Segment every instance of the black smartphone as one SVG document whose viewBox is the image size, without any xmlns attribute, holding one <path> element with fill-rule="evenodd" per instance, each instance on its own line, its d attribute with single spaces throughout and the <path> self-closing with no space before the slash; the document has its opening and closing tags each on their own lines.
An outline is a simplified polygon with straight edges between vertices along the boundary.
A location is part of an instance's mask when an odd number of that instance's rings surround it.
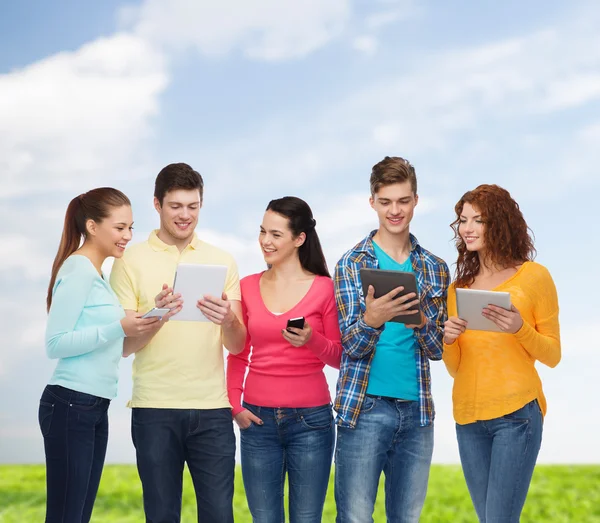
<svg viewBox="0 0 600 523">
<path fill-rule="evenodd" d="M 304 329 L 305 319 L 304 317 L 299 317 L 297 318 L 293 318 L 288 320 L 286 327 L 286 330 L 291 333 L 296 334 L 289 330 L 290 327 L 298 328 L 299 329 Z"/>
</svg>

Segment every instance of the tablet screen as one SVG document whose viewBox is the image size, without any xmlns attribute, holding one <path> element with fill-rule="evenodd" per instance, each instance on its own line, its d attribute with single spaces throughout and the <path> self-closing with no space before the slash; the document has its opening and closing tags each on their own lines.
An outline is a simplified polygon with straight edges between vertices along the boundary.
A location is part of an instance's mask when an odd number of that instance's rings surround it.
<svg viewBox="0 0 600 523">
<path fill-rule="evenodd" d="M 360 275 L 362 283 L 363 295 L 367 296 L 369 284 L 373 286 L 375 291 L 374 298 L 378 298 L 390 292 L 396 288 L 402 286 L 404 287 L 404 291 L 399 294 L 403 295 L 413 292 L 419 297 L 416 278 L 414 272 L 408 272 L 388 270 L 361 268 Z M 399 323 L 412 324 L 421 324 L 420 303 L 418 307 L 419 312 L 409 315 L 396 316 L 391 321 Z"/>
<path fill-rule="evenodd" d="M 205 322 L 210 321 L 205 317 L 197 306 L 197 301 L 206 295 L 221 297 L 224 288 L 227 271 L 227 267 L 219 265 L 187 264 L 179 264 L 177 270 L 173 287 L 175 293 L 181 293 L 184 302 L 182 310 L 172 317 L 170 321 L 201 321 Z"/>
<path fill-rule="evenodd" d="M 468 322 L 467 330 L 480 330 L 494 332 L 503 332 L 495 323 L 482 315 L 482 310 L 491 304 L 510 310 L 511 305 L 510 294 L 507 292 L 503 292 L 472 289 L 456 288 L 457 311 L 458 317 Z"/>
</svg>

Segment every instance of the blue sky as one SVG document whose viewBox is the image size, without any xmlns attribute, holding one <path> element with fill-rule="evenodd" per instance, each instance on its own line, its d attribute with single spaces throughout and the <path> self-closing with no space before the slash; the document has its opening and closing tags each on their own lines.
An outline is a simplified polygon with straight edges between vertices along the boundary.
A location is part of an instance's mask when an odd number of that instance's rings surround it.
<svg viewBox="0 0 600 523">
<path fill-rule="evenodd" d="M 132 198 L 136 223 L 134 242 L 143 240 L 158 221 L 151 204 L 154 177 L 165 164 L 185 160 L 204 175 L 207 192 L 198 234 L 232 251 L 244 276 L 264 267 L 255 239 L 263 210 L 270 199 L 293 193 L 311 204 L 330 266 L 377 223 L 367 203 L 370 167 L 386 155 L 404 155 L 416 166 L 421 200 L 412 227 L 422 244 L 452 264 L 455 258 L 450 229 L 454 204 L 464 192 L 482 183 L 496 183 L 512 191 L 535 234 L 539 261 L 550 269 L 559 291 L 564 361 L 555 369 L 540 368 L 549 404 L 540 462 L 600 462 L 595 439 L 600 430 L 596 404 L 600 347 L 597 334 L 599 286 L 595 261 L 600 254 L 597 205 L 600 128 L 600 7 L 593 1 L 478 2 L 309 0 L 295 3 L 272 0 L 205 2 L 187 0 L 122 2 L 112 0 L 94 3 L 26 1 L 0 3 L 0 174 L 4 191 L 0 195 L 0 239 L 7 250 L 0 260 L 2 330 L 6 339 L 0 354 L 0 462 L 38 462 L 44 457 L 36 416 L 38 398 L 53 368 L 44 351 L 44 294 L 67 203 L 75 195 L 99 185 L 117 186 Z M 451 381 L 441 363 L 432 365 L 437 415 L 435 462 L 458 462 L 451 412 Z M 120 392 L 111 409 L 110 461 L 133 461 L 129 432 L 130 359 L 122 361 Z M 335 372 L 327 373 L 333 388 Z"/>
</svg>

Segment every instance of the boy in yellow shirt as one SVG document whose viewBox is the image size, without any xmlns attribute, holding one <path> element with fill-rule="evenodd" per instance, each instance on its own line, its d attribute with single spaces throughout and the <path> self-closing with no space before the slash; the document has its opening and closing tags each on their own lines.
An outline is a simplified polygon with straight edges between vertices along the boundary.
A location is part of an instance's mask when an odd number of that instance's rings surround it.
<svg viewBox="0 0 600 523">
<path fill-rule="evenodd" d="M 147 241 L 133 246 L 113 266 L 110 282 L 127 313 L 146 312 L 155 306 L 175 309 L 182 304 L 170 286 L 179 262 L 228 266 L 223 297 L 205 297 L 196 304 L 211 322 L 176 321 L 176 316 L 148 335 L 124 340 L 124 356 L 135 354 L 133 366 L 133 394 L 128 406 L 132 408 L 132 435 L 143 492 L 145 513 L 148 521 L 180 522 L 183 468 L 187 462 L 194 484 L 199 514 L 204 522 L 233 523 L 232 503 L 235 460 L 235 443 L 230 406 L 226 392 L 222 346 L 235 355 L 242 350 L 246 334 L 241 315 L 241 298 L 237 266 L 229 254 L 199 239 L 194 232 L 203 200 L 203 179 L 187 163 L 169 164 L 159 172 L 155 182 L 154 205 L 160 217 L 160 228 L 152 232 Z"/>
</svg>

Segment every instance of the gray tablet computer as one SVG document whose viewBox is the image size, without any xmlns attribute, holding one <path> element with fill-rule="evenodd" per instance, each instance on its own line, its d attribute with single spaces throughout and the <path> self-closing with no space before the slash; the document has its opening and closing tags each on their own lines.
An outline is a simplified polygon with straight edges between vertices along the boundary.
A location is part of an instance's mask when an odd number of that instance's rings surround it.
<svg viewBox="0 0 600 523">
<path fill-rule="evenodd" d="M 468 322 L 467 329 L 497 332 L 503 332 L 494 322 L 486 318 L 482 315 L 482 311 L 490 304 L 498 306 L 507 309 L 511 309 L 511 301 L 509 292 L 503 292 L 460 288 L 456 288 L 457 311 L 458 317 Z"/>
<path fill-rule="evenodd" d="M 372 285 L 375 291 L 374 296 L 378 298 L 390 292 L 401 285 L 405 288 L 399 295 L 404 295 L 413 292 L 419 297 L 416 278 L 414 272 L 408 272 L 365 268 L 361 268 L 360 271 L 363 293 L 366 298 L 369 286 Z M 411 324 L 420 324 L 421 320 L 420 305 L 415 307 L 420 311 L 414 314 L 394 317 L 391 321 L 400 323 Z"/>
<path fill-rule="evenodd" d="M 197 306 L 197 301 L 206 295 L 221 297 L 224 288 L 227 271 L 227 267 L 218 265 L 188 264 L 178 264 L 173 287 L 175 293 L 181 293 L 184 304 L 182 310 L 171 318 L 171 321 L 210 321 L 205 317 Z"/>
</svg>

